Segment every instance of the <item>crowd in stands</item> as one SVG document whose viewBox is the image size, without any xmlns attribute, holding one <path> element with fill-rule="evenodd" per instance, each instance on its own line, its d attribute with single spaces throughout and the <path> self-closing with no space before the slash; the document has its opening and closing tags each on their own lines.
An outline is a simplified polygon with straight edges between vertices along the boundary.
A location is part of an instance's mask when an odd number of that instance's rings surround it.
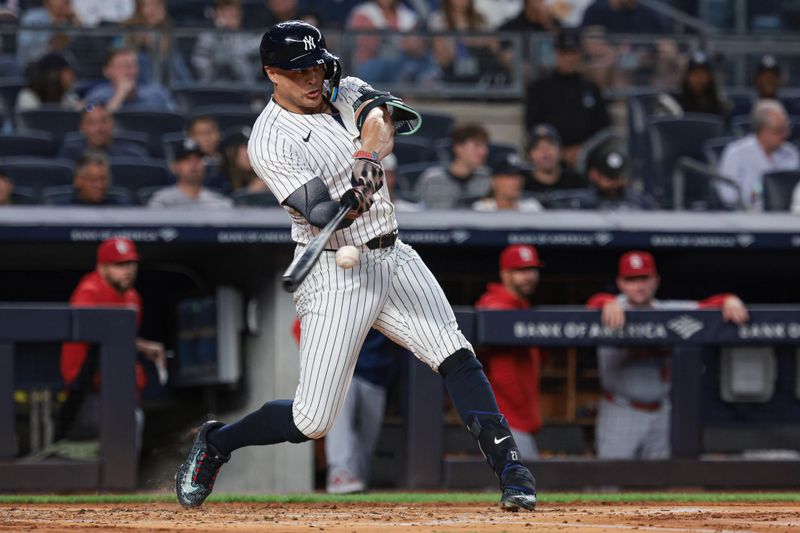
<svg viewBox="0 0 800 533">
<path fill-rule="evenodd" d="M 428 156 L 411 158 L 399 146 L 387 167 L 394 166 L 393 199 L 405 209 L 453 209 L 538 211 L 557 208 L 646 210 L 661 208 L 787 210 L 786 199 L 795 196 L 794 209 L 800 212 L 799 157 L 794 143 L 800 135 L 799 100 L 786 95 L 786 71 L 774 55 L 763 55 L 752 73 L 752 94 L 726 95 L 715 60 L 698 48 L 682 55 L 661 39 L 652 48 L 662 50 L 659 61 L 674 62 L 681 74 L 669 90 L 654 88 L 626 101 L 627 127 L 610 110 L 606 75 L 596 71 L 606 53 L 592 32 L 670 35 L 671 21 L 637 0 L 415 0 L 340 0 L 324 3 L 301 0 L 214 0 L 186 3 L 163 0 L 8 0 L 0 3 L 0 27 L 19 28 L 11 48 L 3 38 L 0 65 L 14 65 L 26 80 L 5 103 L 4 144 L 0 151 L 6 203 L 90 203 L 94 205 L 165 205 L 165 187 L 179 205 L 277 205 L 247 161 L 247 130 L 263 104 L 265 82 L 258 72 L 258 35 L 271 23 L 300 17 L 322 27 L 356 32 L 350 71 L 380 88 L 397 83 L 424 85 L 434 80 L 473 88 L 524 75 L 524 132 L 509 146 L 491 139 L 487 126 L 469 121 L 449 125 L 423 137 Z M 491 34 L 495 32 L 544 32 L 552 40 L 553 68 L 532 70 L 515 59 L 507 42 Z M 99 168 L 104 157 L 107 195 L 89 202 L 78 189 L 78 171 L 87 160 Z M 60 194 L 70 182 L 38 179 L 29 184 L 20 168 L 20 156 L 29 170 L 41 165 L 68 167 L 75 190 L 72 196 Z M 121 179 L 117 167 L 125 158 L 138 158 L 161 168 L 162 181 Z M 692 184 L 677 192 L 672 185 L 687 156 L 705 167 Z M 171 49 L 170 29 L 178 27 L 200 28 L 190 50 Z M 84 41 L 70 29 L 99 27 L 130 29 L 104 41 Z M 172 86 L 156 83 L 153 68 L 154 57 L 169 70 Z M 213 90 L 219 81 L 262 89 L 258 92 Z M 95 66 L 88 65 L 98 48 L 106 54 Z M 78 50 L 91 50 L 90 59 L 79 59 Z M 785 199 L 779 208 L 771 204 L 770 197 Z M 643 118 L 638 126 L 631 121 L 637 111 Z M 627 57 L 616 55 L 613 62 L 624 63 Z"/>
</svg>

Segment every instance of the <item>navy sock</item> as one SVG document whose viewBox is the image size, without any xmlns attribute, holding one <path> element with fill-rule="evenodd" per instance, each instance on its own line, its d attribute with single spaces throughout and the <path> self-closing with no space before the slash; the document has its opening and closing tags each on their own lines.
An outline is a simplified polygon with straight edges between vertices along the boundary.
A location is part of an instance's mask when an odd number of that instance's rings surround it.
<svg viewBox="0 0 800 533">
<path fill-rule="evenodd" d="M 482 366 L 473 353 L 465 349 L 461 349 L 450 356 L 440 365 L 439 372 L 443 377 L 445 385 L 456 408 L 463 422 L 468 425 L 476 414 L 499 414 L 499 409 L 493 391 L 483 371 Z"/>
<path fill-rule="evenodd" d="M 292 400 L 275 400 L 266 403 L 260 408 L 236 422 L 224 426 L 208 433 L 208 442 L 219 452 L 226 455 L 239 448 L 251 445 L 263 445 L 274 444 L 286 441 L 296 443 L 303 442 L 310 439 L 299 431 L 294 423 L 292 413 Z"/>
</svg>

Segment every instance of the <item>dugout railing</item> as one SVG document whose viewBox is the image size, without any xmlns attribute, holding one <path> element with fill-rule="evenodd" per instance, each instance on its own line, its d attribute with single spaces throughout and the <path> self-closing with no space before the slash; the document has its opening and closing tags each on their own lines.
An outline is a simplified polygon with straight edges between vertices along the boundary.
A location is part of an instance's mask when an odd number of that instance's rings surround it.
<svg viewBox="0 0 800 533">
<path fill-rule="evenodd" d="M 135 447 L 135 418 L 136 396 L 134 376 L 136 324 L 134 311 L 129 309 L 73 308 L 66 305 L 0 305 L 0 491 L 134 490 L 137 485 L 137 461 Z M 60 343 L 64 341 L 84 341 L 98 346 L 102 405 L 100 415 L 99 460 L 84 460 L 50 459 L 35 461 L 20 457 L 14 400 L 15 382 L 15 360 L 23 355 L 17 353 L 18 346 L 28 343 Z"/>
<path fill-rule="evenodd" d="M 540 487 L 550 489 L 617 486 L 647 488 L 678 486 L 738 488 L 750 487 L 795 488 L 800 478 L 800 461 L 778 454 L 773 458 L 753 459 L 744 454 L 706 454 L 703 445 L 707 421 L 704 416 L 704 403 L 709 403 L 709 396 L 704 388 L 716 367 L 708 363 L 723 346 L 774 346 L 777 357 L 785 363 L 780 368 L 781 391 L 784 395 L 790 388 L 794 398 L 783 398 L 783 409 L 798 414 L 797 379 L 796 347 L 800 344 L 800 307 L 752 306 L 747 325 L 737 326 L 723 320 L 719 311 L 642 311 L 626 313 L 626 326 L 620 330 L 605 329 L 599 321 L 600 313 L 579 308 L 554 307 L 528 311 L 476 311 L 470 308 L 459 308 L 456 313 L 459 325 L 475 346 L 594 347 L 605 344 L 629 346 L 672 346 L 672 458 L 668 460 L 602 460 L 587 456 L 561 457 L 533 461 L 532 466 Z M 429 408 L 440 404 L 445 391 L 439 377 L 422 364 L 413 364 L 410 371 L 410 401 L 407 424 L 407 485 L 412 488 L 431 488 L 438 487 L 472 489 L 494 486 L 496 481 L 480 456 L 448 455 L 445 446 L 445 427 L 442 410 Z M 744 430 L 737 432 L 735 423 L 728 424 L 722 438 L 740 439 L 742 448 L 753 442 L 753 434 L 761 433 L 760 440 L 774 438 L 775 448 L 800 450 L 800 417 L 790 414 L 782 420 L 768 414 L 773 405 L 767 403 L 757 409 Z"/>
</svg>

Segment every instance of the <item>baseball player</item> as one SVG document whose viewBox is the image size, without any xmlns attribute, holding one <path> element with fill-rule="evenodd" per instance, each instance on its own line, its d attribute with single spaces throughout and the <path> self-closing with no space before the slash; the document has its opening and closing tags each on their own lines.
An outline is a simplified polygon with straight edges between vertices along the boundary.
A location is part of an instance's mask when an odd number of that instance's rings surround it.
<svg viewBox="0 0 800 533">
<path fill-rule="evenodd" d="M 670 349 L 648 346 L 637 347 L 599 346 L 597 350 L 600 381 L 602 390 L 596 425 L 596 450 L 598 458 L 617 459 L 665 459 L 670 457 L 670 423 L 671 409 L 669 398 L 671 386 L 670 367 Z M 625 310 L 659 309 L 666 310 L 721 308 L 724 319 L 739 324 L 748 320 L 748 313 L 742 301 L 735 295 L 728 293 L 718 294 L 701 301 L 667 301 L 655 299 L 655 295 L 660 281 L 653 256 L 645 251 L 630 251 L 619 258 L 617 285 L 621 292 L 618 296 L 606 293 L 595 294 L 587 304 L 590 308 L 602 309 L 601 321 L 605 326 L 617 329 L 625 325 Z"/>
<path fill-rule="evenodd" d="M 534 510 L 536 497 L 534 477 L 521 462 L 518 449 L 470 343 L 463 336 L 441 288 L 415 251 L 397 238 L 397 225 L 380 161 L 393 150 L 394 134 L 412 134 L 420 125 L 420 115 L 391 94 L 374 89 L 360 79 L 342 76 L 340 61 L 328 51 L 321 31 L 305 22 L 291 21 L 271 26 L 263 36 L 260 49 L 264 73 L 274 85 L 274 95 L 255 123 L 247 151 L 254 168 L 290 215 L 297 256 L 344 204 L 351 207 L 347 217 L 328 243 L 328 247 L 293 296 L 302 331 L 300 343 L 300 377 L 294 400 L 273 400 L 231 425 L 209 420 L 200 428 L 191 451 L 175 477 L 178 501 L 186 507 L 199 507 L 211 491 L 218 471 L 233 451 L 243 446 L 305 441 L 320 438 L 329 431 L 344 401 L 362 343 L 371 327 L 376 329 L 440 373 L 464 423 L 477 441 L 500 483 L 502 508 Z M 345 244 L 360 249 L 359 263 L 347 271 L 336 266 L 335 250 Z"/>
</svg>

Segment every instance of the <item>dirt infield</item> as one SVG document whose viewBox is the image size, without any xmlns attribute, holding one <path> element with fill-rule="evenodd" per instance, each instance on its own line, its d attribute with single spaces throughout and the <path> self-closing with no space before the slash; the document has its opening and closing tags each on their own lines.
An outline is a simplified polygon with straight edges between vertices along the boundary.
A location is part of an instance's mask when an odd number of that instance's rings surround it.
<svg viewBox="0 0 800 533">
<path fill-rule="evenodd" d="M 0 504 L 0 531 L 71 532 L 81 530 L 108 531 L 166 531 L 307 532 L 312 531 L 339 532 L 507 532 L 518 531 L 556 532 L 577 531 L 588 533 L 633 530 L 683 532 L 777 532 L 800 531 L 800 505 L 792 503 L 669 504 L 660 502 L 639 504 L 542 504 L 535 513 L 512 513 L 481 503 L 458 504 L 288 503 L 245 504 L 241 503 L 210 503 L 199 510 L 185 511 L 176 504 L 163 503 L 131 504 Z"/>
</svg>

